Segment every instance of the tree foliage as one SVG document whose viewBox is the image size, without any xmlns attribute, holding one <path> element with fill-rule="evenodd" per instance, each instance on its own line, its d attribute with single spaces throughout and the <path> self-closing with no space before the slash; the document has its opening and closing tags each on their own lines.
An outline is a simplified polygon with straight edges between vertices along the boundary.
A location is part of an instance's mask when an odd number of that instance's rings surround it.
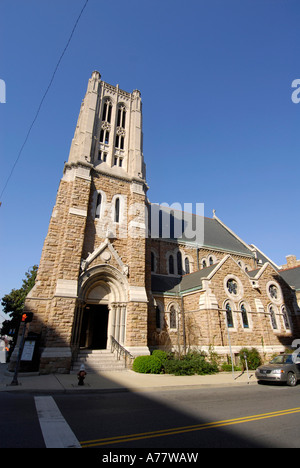
<svg viewBox="0 0 300 468">
<path fill-rule="evenodd" d="M 3 321 L 2 328 L 0 334 L 5 335 L 5 334 L 10 335 L 12 330 L 17 330 L 19 326 L 20 319 L 20 315 L 22 314 L 26 297 L 29 292 L 32 288 L 34 286 L 38 268 L 38 266 L 34 265 L 25 273 L 25 277 L 22 281 L 22 286 L 18 289 L 14 289 L 9 293 L 2 297 L 1 303 L 3 308 L 3 312 L 9 315 L 12 319 Z"/>
</svg>

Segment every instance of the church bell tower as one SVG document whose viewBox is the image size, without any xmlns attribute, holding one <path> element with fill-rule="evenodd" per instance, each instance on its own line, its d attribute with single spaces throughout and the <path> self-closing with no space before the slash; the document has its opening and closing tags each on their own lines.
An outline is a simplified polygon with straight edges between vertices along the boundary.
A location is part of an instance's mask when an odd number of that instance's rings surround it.
<svg viewBox="0 0 300 468">
<path fill-rule="evenodd" d="M 36 283 L 26 299 L 25 310 L 34 312 L 34 318 L 30 330 L 41 335 L 40 373 L 69 372 L 73 357 L 80 347 L 103 349 L 110 348 L 112 341 L 119 343 L 134 355 L 150 353 L 147 347 L 147 330 L 148 300 L 146 290 L 146 196 L 147 188 L 142 146 L 142 109 L 141 96 L 138 90 L 129 93 L 102 81 L 99 72 L 94 71 L 88 83 L 86 94 L 82 102 L 68 160 L 65 164 L 41 257 Z"/>
</svg>

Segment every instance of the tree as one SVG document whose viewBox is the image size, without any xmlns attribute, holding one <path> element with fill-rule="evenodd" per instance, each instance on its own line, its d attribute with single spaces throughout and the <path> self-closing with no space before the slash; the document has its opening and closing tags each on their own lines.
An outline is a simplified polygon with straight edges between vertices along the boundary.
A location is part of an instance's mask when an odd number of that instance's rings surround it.
<svg viewBox="0 0 300 468">
<path fill-rule="evenodd" d="M 22 284 L 21 288 L 17 289 L 13 289 L 10 293 L 2 297 L 1 303 L 3 307 L 3 311 L 12 318 L 3 322 L 2 327 L 0 331 L 0 335 L 7 335 L 14 336 L 14 341 L 17 337 L 17 333 L 19 328 L 21 314 L 22 314 L 26 297 L 29 292 L 32 288 L 34 286 L 38 268 L 39 266 L 35 265 L 25 273 L 25 279 L 22 280 Z"/>
</svg>

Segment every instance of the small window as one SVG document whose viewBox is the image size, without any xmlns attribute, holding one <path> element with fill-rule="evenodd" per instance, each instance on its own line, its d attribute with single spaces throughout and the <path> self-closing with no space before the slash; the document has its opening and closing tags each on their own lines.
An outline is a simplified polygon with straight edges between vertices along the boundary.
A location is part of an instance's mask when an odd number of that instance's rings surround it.
<svg viewBox="0 0 300 468">
<path fill-rule="evenodd" d="M 190 263 L 188 258 L 186 256 L 185 261 L 185 273 L 188 274 L 190 273 Z"/>
<path fill-rule="evenodd" d="M 100 136 L 100 142 L 102 143 L 109 144 L 109 131 L 107 130 L 101 129 Z"/>
<path fill-rule="evenodd" d="M 116 198 L 115 203 L 115 210 L 114 221 L 117 223 L 119 223 L 120 217 L 120 199 L 118 198 Z"/>
<path fill-rule="evenodd" d="M 122 150 L 124 149 L 124 136 L 120 135 L 122 136 L 116 135 L 115 143 L 115 147 Z"/>
<path fill-rule="evenodd" d="M 106 162 L 107 160 L 107 153 L 100 150 L 98 153 L 98 161 L 101 161 Z"/>
<path fill-rule="evenodd" d="M 101 211 L 102 195 L 99 193 L 98 192 L 96 206 L 95 218 L 100 218 Z"/>
<path fill-rule="evenodd" d="M 209 264 L 210 266 L 214 264 L 214 260 L 212 256 L 210 256 L 209 259 Z"/>
<path fill-rule="evenodd" d="M 123 159 L 121 158 L 119 158 L 119 167 L 122 167 L 123 163 Z"/>
</svg>

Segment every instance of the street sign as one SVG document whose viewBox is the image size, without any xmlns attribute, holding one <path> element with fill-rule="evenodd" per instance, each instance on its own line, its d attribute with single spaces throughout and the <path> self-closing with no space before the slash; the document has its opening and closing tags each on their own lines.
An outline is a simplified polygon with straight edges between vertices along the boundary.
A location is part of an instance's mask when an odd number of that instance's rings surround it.
<svg viewBox="0 0 300 468">
<path fill-rule="evenodd" d="M 36 341 L 34 340 L 25 340 L 21 358 L 21 361 L 32 361 L 35 345 Z"/>
</svg>

